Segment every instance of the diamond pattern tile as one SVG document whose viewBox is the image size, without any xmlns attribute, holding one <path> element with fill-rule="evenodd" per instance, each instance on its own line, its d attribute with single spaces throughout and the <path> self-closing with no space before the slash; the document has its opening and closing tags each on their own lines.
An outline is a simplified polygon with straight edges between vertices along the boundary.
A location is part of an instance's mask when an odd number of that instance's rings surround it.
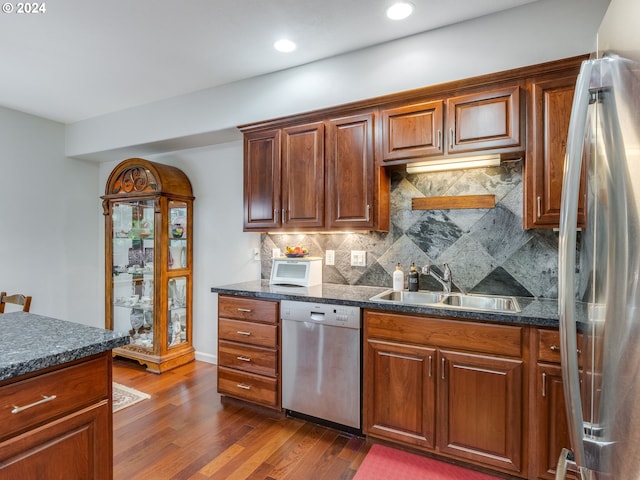
<svg viewBox="0 0 640 480">
<path fill-rule="evenodd" d="M 406 273 L 413 261 L 419 267 L 428 264 L 449 264 L 453 274 L 454 289 L 468 292 L 557 298 L 557 235 L 550 231 L 537 230 L 525 231 L 522 227 L 523 204 L 522 161 L 505 163 L 499 167 L 472 170 L 410 175 L 400 169 L 391 172 L 391 226 L 389 232 L 374 232 L 363 234 L 301 235 L 262 235 L 262 278 L 269 278 L 271 266 L 271 249 L 277 247 L 284 251 L 286 244 L 301 244 L 309 248 L 314 256 L 323 256 L 327 249 L 335 250 L 335 266 L 323 266 L 324 281 L 329 283 L 391 287 L 393 270 L 399 261 Z M 476 209 L 420 211 L 411 210 L 412 197 L 475 194 L 496 194 L 496 207 L 492 209 Z M 367 250 L 367 267 L 350 267 L 351 250 Z M 441 289 L 440 283 L 428 277 L 422 277 L 421 289 Z"/>
</svg>

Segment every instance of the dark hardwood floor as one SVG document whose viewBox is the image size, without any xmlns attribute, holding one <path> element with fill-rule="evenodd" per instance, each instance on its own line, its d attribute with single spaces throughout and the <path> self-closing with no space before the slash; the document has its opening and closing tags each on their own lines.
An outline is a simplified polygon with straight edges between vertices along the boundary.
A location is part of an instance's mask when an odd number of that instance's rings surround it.
<svg viewBox="0 0 640 480">
<path fill-rule="evenodd" d="M 144 367 L 133 361 L 115 358 L 112 377 L 114 381 L 150 394 L 152 398 L 114 413 L 114 480 L 205 480 L 209 479 L 296 480 L 324 480 L 351 479 L 371 446 L 365 439 L 296 419 L 288 418 L 266 409 L 253 408 L 239 402 L 227 399 L 223 401 L 216 391 L 216 366 L 197 361 L 159 375 L 146 372 Z"/>
</svg>

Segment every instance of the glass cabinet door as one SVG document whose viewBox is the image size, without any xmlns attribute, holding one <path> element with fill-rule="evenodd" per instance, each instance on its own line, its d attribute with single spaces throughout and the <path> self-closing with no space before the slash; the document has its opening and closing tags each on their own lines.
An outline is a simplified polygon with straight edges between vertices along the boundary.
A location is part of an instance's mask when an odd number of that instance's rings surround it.
<svg viewBox="0 0 640 480">
<path fill-rule="evenodd" d="M 130 343 L 144 349 L 152 350 L 153 344 L 154 295 L 154 200 L 125 200 L 113 203 L 112 218 L 112 270 L 113 290 L 112 294 L 113 304 L 113 330 L 128 331 L 131 337 Z"/>
<path fill-rule="evenodd" d="M 187 281 L 187 277 L 176 277 L 168 280 L 168 314 L 167 331 L 168 347 L 172 347 L 180 344 L 186 342 L 187 336 Z"/>
<path fill-rule="evenodd" d="M 188 264 L 187 237 L 187 206 L 186 202 L 174 201 L 169 201 L 169 243 L 168 268 L 171 270 L 186 268 Z"/>
</svg>

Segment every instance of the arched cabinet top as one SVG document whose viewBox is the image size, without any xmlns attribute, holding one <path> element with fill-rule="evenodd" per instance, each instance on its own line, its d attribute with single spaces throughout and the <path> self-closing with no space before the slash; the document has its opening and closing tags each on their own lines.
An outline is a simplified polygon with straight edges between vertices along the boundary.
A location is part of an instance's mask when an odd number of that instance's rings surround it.
<svg viewBox="0 0 640 480">
<path fill-rule="evenodd" d="M 193 199 L 191 183 L 183 171 L 175 167 L 138 158 L 131 158 L 123 161 L 114 168 L 108 179 L 103 200 L 125 196 L 169 195 L 182 197 L 186 199 Z"/>
</svg>

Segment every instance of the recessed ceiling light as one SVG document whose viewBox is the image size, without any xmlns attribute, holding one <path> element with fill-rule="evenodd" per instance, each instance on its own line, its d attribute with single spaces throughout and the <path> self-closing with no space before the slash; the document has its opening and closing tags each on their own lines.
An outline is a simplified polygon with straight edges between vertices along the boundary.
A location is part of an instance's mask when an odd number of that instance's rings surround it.
<svg viewBox="0 0 640 480">
<path fill-rule="evenodd" d="M 280 39 L 274 43 L 274 48 L 279 51 L 281 52 L 288 53 L 294 51 L 296 48 L 296 44 L 290 40 L 286 39 Z"/>
<path fill-rule="evenodd" d="M 394 20 L 398 20 L 405 19 L 413 13 L 414 7 L 412 3 L 408 2 L 397 2 L 388 8 L 386 12 L 388 18 Z"/>
</svg>

